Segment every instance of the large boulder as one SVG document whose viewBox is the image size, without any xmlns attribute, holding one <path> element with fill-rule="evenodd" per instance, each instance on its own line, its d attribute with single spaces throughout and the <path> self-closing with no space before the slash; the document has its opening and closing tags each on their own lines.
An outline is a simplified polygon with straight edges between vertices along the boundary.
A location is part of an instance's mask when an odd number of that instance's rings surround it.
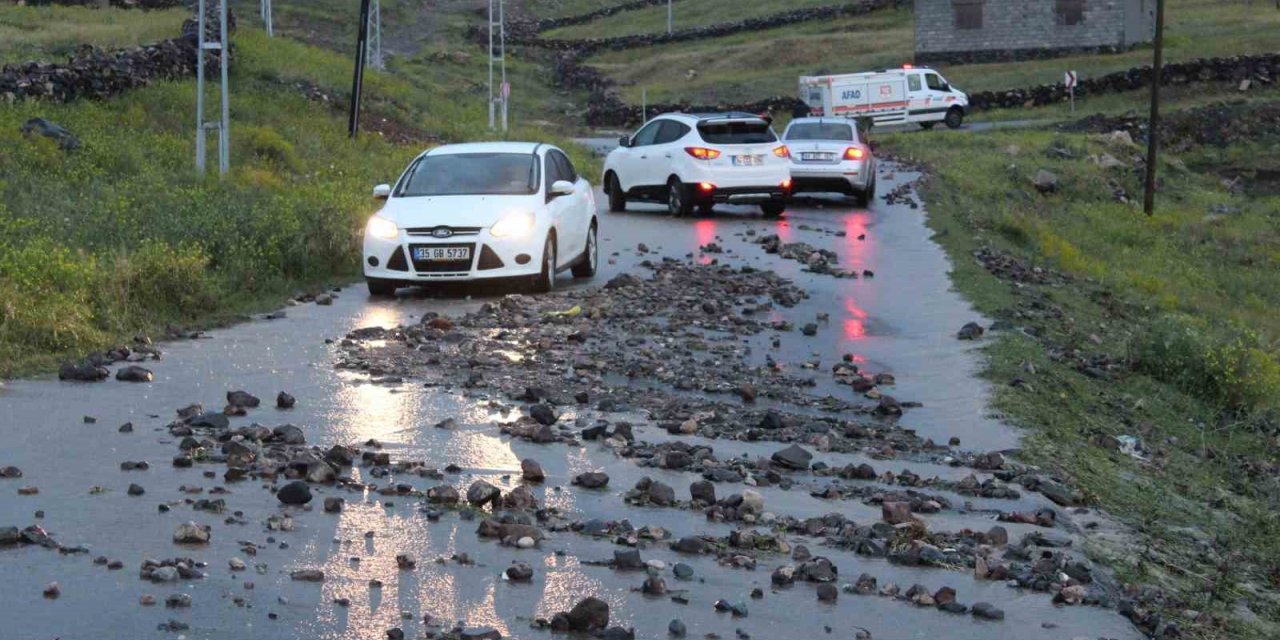
<svg viewBox="0 0 1280 640">
<path fill-rule="evenodd" d="M 603 630 L 608 627 L 609 619 L 609 607 L 607 603 L 597 597 L 587 597 L 576 604 L 567 614 L 568 621 L 570 630 L 582 632 L 591 632 Z"/>
<path fill-rule="evenodd" d="M 294 506 L 307 504 L 312 500 L 312 496 L 310 488 L 306 482 L 300 481 L 293 481 L 283 486 L 277 491 L 276 496 L 281 503 Z"/>
</svg>

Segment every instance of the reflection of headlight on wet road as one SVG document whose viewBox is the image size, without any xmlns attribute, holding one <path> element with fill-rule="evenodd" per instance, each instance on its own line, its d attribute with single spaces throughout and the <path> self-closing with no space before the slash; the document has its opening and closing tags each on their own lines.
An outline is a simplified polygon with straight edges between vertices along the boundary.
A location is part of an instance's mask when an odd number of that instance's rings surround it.
<svg viewBox="0 0 1280 640">
<path fill-rule="evenodd" d="M 521 213 L 507 216 L 502 219 L 491 227 L 490 232 L 494 237 L 519 237 L 527 234 L 533 229 L 535 221 L 532 213 Z"/>
<path fill-rule="evenodd" d="M 375 215 L 369 219 L 366 231 L 369 235 L 379 238 L 386 239 L 395 239 L 399 234 L 399 229 L 395 223 L 384 218 Z"/>
</svg>

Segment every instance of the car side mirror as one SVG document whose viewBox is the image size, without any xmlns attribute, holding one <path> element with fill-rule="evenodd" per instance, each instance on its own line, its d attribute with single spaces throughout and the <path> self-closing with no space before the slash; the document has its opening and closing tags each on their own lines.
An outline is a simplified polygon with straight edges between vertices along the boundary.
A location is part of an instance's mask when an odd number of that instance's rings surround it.
<svg viewBox="0 0 1280 640">
<path fill-rule="evenodd" d="M 390 196 L 392 189 L 390 185 L 386 184 L 379 184 L 373 188 L 373 197 L 376 199 L 385 200 Z"/>
<path fill-rule="evenodd" d="M 564 180 L 557 180 L 551 185 L 550 194 L 553 197 L 568 195 L 575 193 L 575 186 L 572 182 Z"/>
<path fill-rule="evenodd" d="M 630 136 L 621 136 L 618 141 L 619 146 L 623 148 L 629 148 L 631 145 L 631 140 Z"/>
</svg>

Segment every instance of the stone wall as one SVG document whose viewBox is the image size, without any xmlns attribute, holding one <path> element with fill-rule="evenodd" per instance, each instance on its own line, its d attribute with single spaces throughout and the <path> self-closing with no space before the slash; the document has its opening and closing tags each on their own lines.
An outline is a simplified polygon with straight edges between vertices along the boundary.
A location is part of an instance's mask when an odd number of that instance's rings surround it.
<svg viewBox="0 0 1280 640">
<path fill-rule="evenodd" d="M 108 4 L 112 7 L 121 8 L 162 9 L 183 6 L 188 4 L 187 0 L 109 0 Z M 67 6 L 80 6 L 97 7 L 102 5 L 102 0 L 14 0 L 13 4 L 32 6 L 56 5 Z"/>
<path fill-rule="evenodd" d="M 0 102 L 9 103 L 22 100 L 44 100 L 58 102 L 69 102 L 79 99 L 104 99 L 131 89 L 146 86 L 157 80 L 176 79 L 195 75 L 197 22 L 189 18 L 183 25 L 182 36 L 157 43 L 109 52 L 87 46 L 83 47 L 65 63 L 32 62 L 0 66 Z M 218 59 L 216 51 L 206 54 L 206 73 L 217 73 Z M 206 31 L 216 33 L 217 14 L 206 22 Z M 229 30 L 234 30 L 234 16 L 229 16 Z"/>
<path fill-rule="evenodd" d="M 1066 24 L 1058 10 L 1061 0 L 915 0 L 915 49 L 917 58 L 938 60 L 959 54 L 977 52 L 1028 52 L 1061 49 L 1088 50 L 1116 50 L 1128 48 L 1152 39 L 1155 0 L 1077 0 L 1083 8 L 1079 24 Z M 956 15 L 967 8 L 981 13 L 981 27 L 962 28 Z"/>
</svg>

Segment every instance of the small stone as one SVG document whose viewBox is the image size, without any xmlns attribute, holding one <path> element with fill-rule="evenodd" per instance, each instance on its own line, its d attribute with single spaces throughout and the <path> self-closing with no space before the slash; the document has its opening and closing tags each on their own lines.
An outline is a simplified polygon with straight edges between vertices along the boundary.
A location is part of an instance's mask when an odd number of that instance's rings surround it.
<svg viewBox="0 0 1280 640">
<path fill-rule="evenodd" d="M 594 471 L 580 474 L 573 479 L 573 484 L 589 489 L 603 488 L 609 483 L 609 476 L 605 473 L 601 471 Z"/>
<path fill-rule="evenodd" d="M 288 505 L 301 505 L 309 503 L 312 499 L 311 490 L 307 483 L 302 481 L 294 481 L 287 484 L 277 491 L 276 496 L 281 503 Z"/>
<path fill-rule="evenodd" d="M 300 569 L 290 573 L 291 579 L 295 581 L 312 582 L 321 582 L 325 580 L 325 574 L 322 570 L 316 569 Z"/>
<path fill-rule="evenodd" d="M 55 599 L 59 597 L 61 593 L 60 585 L 56 582 L 51 582 L 43 589 L 43 597 L 51 599 Z"/>
<path fill-rule="evenodd" d="M 287 392 L 282 391 L 277 394 L 276 405 L 278 409 L 290 409 L 294 407 L 296 403 L 296 399 Z"/>
<path fill-rule="evenodd" d="M 532 537 L 528 536 L 523 536 L 518 539 L 516 545 L 520 549 L 529 549 L 533 548 L 536 544 L 536 540 Z"/>
<path fill-rule="evenodd" d="M 593 597 L 587 597 L 576 604 L 567 614 L 567 619 L 570 630 L 584 632 L 600 631 L 608 627 L 610 613 L 608 604 L 603 600 Z"/>
<path fill-rule="evenodd" d="M 140 496 L 145 493 L 145 489 L 141 486 L 135 483 L 131 483 L 127 490 L 127 495 L 132 496 Z"/>
<path fill-rule="evenodd" d="M 341 497 L 325 497 L 323 509 L 327 513 L 339 513 L 343 511 L 345 499 Z"/>
<path fill-rule="evenodd" d="M 672 619 L 668 626 L 668 635 L 675 638 L 682 638 L 686 636 L 687 632 L 686 626 L 680 619 Z"/>
<path fill-rule="evenodd" d="M 1003 620 L 1005 615 L 1002 610 L 987 602 L 977 602 L 972 606 L 971 611 L 972 615 L 976 618 L 988 620 Z"/>
<path fill-rule="evenodd" d="M 228 562 L 229 569 L 234 572 L 243 571 L 246 569 L 246 565 L 244 561 L 236 557 L 232 557 Z"/>
<path fill-rule="evenodd" d="M 210 541 L 211 533 L 210 527 L 206 525 L 199 525 L 193 522 L 187 522 L 178 526 L 173 535 L 173 542 L 181 544 L 206 544 Z"/>
<path fill-rule="evenodd" d="M 526 563 L 520 562 L 516 562 L 506 569 L 506 575 L 509 580 L 515 582 L 526 582 L 531 580 L 533 573 L 531 566 Z"/>
<path fill-rule="evenodd" d="M 833 583 L 822 583 L 817 586 L 816 590 L 817 600 L 824 602 L 835 602 L 838 597 L 838 590 Z"/>
<path fill-rule="evenodd" d="M 545 479 L 544 471 L 538 462 L 530 458 L 526 458 L 521 461 L 522 478 L 526 481 L 531 482 L 543 482 Z"/>
</svg>

